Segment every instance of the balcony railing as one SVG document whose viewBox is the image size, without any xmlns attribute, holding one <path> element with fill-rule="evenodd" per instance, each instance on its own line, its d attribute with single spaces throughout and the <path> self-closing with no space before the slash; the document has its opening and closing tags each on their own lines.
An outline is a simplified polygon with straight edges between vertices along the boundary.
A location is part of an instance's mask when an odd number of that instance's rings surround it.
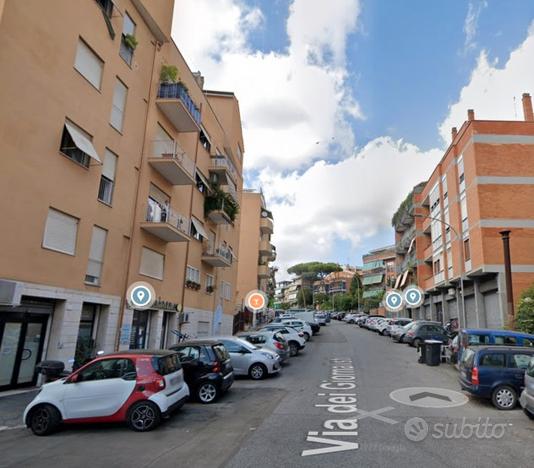
<svg viewBox="0 0 534 468">
<path fill-rule="evenodd" d="M 221 185 L 225 185 L 228 183 L 228 179 L 226 177 L 225 172 L 229 174 L 231 179 L 235 182 L 237 179 L 237 171 L 235 167 L 231 161 L 226 157 L 222 155 L 218 155 L 210 158 L 210 171 L 219 174 L 219 182 Z"/>
<path fill-rule="evenodd" d="M 427 262 L 432 262 L 433 254 L 433 245 L 431 244 L 424 250 L 423 257 L 424 261 Z"/>
<path fill-rule="evenodd" d="M 211 265 L 215 267 L 228 267 L 232 265 L 233 261 L 233 253 L 227 246 L 222 244 L 217 247 L 209 243 L 205 243 L 203 252 L 202 256 L 202 260 Z"/>
<path fill-rule="evenodd" d="M 261 278 L 266 278 L 270 277 L 270 270 L 268 265 L 259 265 L 258 268 L 258 276 Z"/>
<path fill-rule="evenodd" d="M 177 130 L 187 132 L 196 131 L 200 128 L 201 118 L 200 111 L 191 98 L 188 92 L 182 83 L 160 83 L 157 103 L 161 110 L 171 121 Z M 179 106 L 175 105 L 179 102 Z"/>
<path fill-rule="evenodd" d="M 260 220 L 260 229 L 262 234 L 272 234 L 273 232 L 273 226 L 274 224 L 272 219 L 268 217 L 262 217 Z"/>
<path fill-rule="evenodd" d="M 167 242 L 180 242 L 190 240 L 189 234 L 190 230 L 190 220 L 184 216 L 172 210 L 167 206 L 160 204 L 149 198 L 147 213 L 145 221 L 141 225 L 141 227 L 152 234 Z"/>
<path fill-rule="evenodd" d="M 172 140 L 152 140 L 152 151 L 148 160 L 151 166 L 156 170 L 173 185 L 190 185 L 195 183 L 195 162 L 189 158 L 177 142 Z"/>
<path fill-rule="evenodd" d="M 222 186 L 222 190 L 230 195 L 236 202 L 236 203 L 240 203 L 239 202 L 237 191 L 234 185 L 232 184 L 227 184 L 229 185 L 224 185 Z"/>
</svg>

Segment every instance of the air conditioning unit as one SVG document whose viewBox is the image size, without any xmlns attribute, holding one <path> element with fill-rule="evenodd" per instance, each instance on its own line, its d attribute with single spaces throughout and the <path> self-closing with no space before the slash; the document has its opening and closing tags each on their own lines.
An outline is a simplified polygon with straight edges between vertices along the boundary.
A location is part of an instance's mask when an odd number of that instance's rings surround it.
<svg viewBox="0 0 534 468">
<path fill-rule="evenodd" d="M 6 305 L 15 307 L 20 305 L 21 298 L 22 292 L 22 284 L 17 282 L 12 281 L 0 280 L 0 305 Z"/>
</svg>

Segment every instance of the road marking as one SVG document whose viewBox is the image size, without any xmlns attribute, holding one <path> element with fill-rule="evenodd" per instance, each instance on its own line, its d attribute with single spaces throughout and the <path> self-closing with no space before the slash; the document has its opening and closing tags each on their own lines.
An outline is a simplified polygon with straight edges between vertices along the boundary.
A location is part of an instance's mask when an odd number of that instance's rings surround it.
<svg viewBox="0 0 534 468">
<path fill-rule="evenodd" d="M 442 388 L 424 387 L 412 387 L 394 390 L 389 396 L 393 400 L 404 405 L 427 408 L 445 408 L 461 406 L 468 402 L 468 397 L 457 391 Z"/>
<path fill-rule="evenodd" d="M 395 409 L 394 407 L 386 407 L 375 410 L 371 411 L 367 411 L 359 409 L 356 412 L 362 416 L 357 417 L 357 419 L 364 419 L 368 417 L 390 424 L 396 424 L 399 422 L 387 417 L 381 416 L 381 413 Z"/>
<path fill-rule="evenodd" d="M 26 428 L 26 426 L 24 425 L 18 425 L 16 426 L 0 426 L 0 432 L 3 431 L 15 430 L 16 429 Z"/>
</svg>

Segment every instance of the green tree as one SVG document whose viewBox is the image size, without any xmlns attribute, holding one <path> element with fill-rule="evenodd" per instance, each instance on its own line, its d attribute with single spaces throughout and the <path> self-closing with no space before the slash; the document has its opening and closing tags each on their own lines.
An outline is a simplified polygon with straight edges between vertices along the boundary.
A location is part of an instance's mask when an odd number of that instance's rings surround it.
<svg viewBox="0 0 534 468">
<path fill-rule="evenodd" d="M 306 288 L 305 289 L 301 288 L 298 293 L 297 298 L 298 303 L 299 307 L 307 307 L 311 308 L 313 304 L 312 305 L 313 299 L 313 295 L 311 290 Z"/>
<path fill-rule="evenodd" d="M 365 312 L 369 312 L 372 309 L 379 307 L 381 302 L 383 298 L 384 293 L 383 293 L 378 294 L 378 295 L 366 298 L 363 301 L 363 308 Z"/>
<path fill-rule="evenodd" d="M 534 334 L 534 285 L 522 292 L 519 303 L 517 316 L 516 314 L 515 326 L 517 330 L 522 331 L 528 333 Z"/>
<path fill-rule="evenodd" d="M 339 264 L 330 262 L 326 263 L 314 261 L 314 262 L 301 263 L 293 266 L 288 269 L 287 272 L 299 276 L 304 276 L 309 279 L 322 279 L 330 273 L 338 271 L 343 271 Z"/>
</svg>

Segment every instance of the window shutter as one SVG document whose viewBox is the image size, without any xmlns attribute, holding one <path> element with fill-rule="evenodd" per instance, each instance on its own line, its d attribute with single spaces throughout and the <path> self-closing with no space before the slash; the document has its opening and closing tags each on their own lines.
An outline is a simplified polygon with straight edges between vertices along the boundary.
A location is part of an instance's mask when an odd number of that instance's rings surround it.
<svg viewBox="0 0 534 468">
<path fill-rule="evenodd" d="M 117 156 L 109 150 L 106 148 L 102 172 L 102 175 L 111 180 L 114 181 L 115 177 L 117 160 Z"/>
<path fill-rule="evenodd" d="M 164 272 L 164 255 L 149 249 L 143 247 L 142 251 L 141 260 L 140 273 L 147 276 L 162 280 Z"/>
<path fill-rule="evenodd" d="M 101 87 L 101 83 L 103 66 L 103 62 L 86 44 L 83 40 L 79 39 L 74 66 L 95 88 L 100 89 Z"/>
<path fill-rule="evenodd" d="M 75 254 L 76 240 L 78 223 L 78 219 L 62 213 L 51 208 L 49 210 L 44 232 L 43 246 L 48 248 L 73 255 Z"/>
<path fill-rule="evenodd" d="M 93 229 L 89 259 L 102 262 L 104 257 L 104 253 L 106 240 L 107 236 L 107 231 L 94 225 Z"/>
</svg>

